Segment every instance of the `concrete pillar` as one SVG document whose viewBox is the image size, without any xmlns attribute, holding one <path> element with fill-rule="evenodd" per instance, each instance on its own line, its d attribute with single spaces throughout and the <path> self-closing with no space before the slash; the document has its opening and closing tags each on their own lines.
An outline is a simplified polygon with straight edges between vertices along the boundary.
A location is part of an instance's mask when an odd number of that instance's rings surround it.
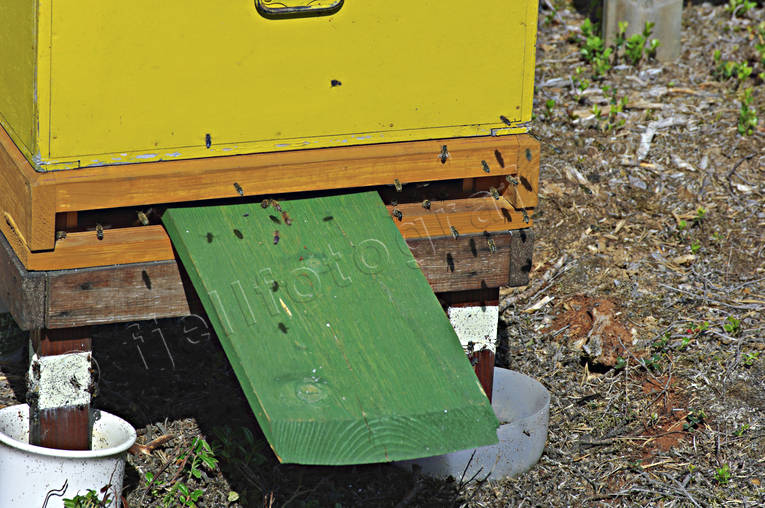
<svg viewBox="0 0 765 508">
<path fill-rule="evenodd" d="M 675 61 L 680 55 L 681 46 L 682 10 L 682 0 L 603 0 L 602 33 L 607 44 L 612 44 L 618 31 L 618 23 L 625 21 L 629 23 L 626 33 L 627 37 L 642 32 L 646 22 L 651 22 L 655 23 L 651 37 L 659 40 L 661 44 L 657 51 L 657 59 L 664 62 Z"/>
</svg>

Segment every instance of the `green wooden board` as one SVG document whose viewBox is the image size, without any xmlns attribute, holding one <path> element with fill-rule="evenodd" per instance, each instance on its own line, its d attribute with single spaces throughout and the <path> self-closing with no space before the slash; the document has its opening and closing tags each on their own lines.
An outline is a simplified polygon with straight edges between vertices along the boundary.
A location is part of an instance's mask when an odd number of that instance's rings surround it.
<svg viewBox="0 0 765 508">
<path fill-rule="evenodd" d="M 496 418 L 446 316 L 376 192 L 297 200 L 280 203 L 292 220 L 290 226 L 273 206 L 264 210 L 260 203 L 169 209 L 162 219 L 210 318 L 265 436 L 282 462 L 307 464 L 354 464 L 418 458 L 496 443 Z"/>
</svg>

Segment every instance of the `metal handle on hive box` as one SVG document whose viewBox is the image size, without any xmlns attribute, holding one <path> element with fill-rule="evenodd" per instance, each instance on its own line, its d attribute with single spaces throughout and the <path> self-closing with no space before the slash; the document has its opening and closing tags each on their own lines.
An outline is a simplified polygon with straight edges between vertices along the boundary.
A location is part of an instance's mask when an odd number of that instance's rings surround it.
<svg viewBox="0 0 765 508">
<path fill-rule="evenodd" d="M 257 9 L 261 15 L 267 18 L 290 18 L 327 15 L 337 13 L 344 4 L 344 0 L 255 0 L 255 4 Z"/>
</svg>

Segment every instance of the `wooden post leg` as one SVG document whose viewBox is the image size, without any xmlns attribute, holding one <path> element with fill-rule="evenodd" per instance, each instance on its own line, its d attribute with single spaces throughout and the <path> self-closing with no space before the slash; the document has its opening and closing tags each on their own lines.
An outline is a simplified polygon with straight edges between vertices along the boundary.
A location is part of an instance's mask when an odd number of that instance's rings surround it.
<svg viewBox="0 0 765 508">
<path fill-rule="evenodd" d="M 31 359 L 28 380 L 27 399 L 30 409 L 30 444 L 51 448 L 71 450 L 89 450 L 91 445 L 91 425 L 90 410 L 91 388 L 91 338 L 90 327 L 54 330 L 44 329 L 31 331 L 30 342 Z"/>
<path fill-rule="evenodd" d="M 450 321 L 468 356 L 484 391 L 491 401 L 492 395 L 497 331 L 499 316 L 499 288 L 487 288 L 482 290 L 441 293 L 438 296 L 446 308 Z"/>
</svg>

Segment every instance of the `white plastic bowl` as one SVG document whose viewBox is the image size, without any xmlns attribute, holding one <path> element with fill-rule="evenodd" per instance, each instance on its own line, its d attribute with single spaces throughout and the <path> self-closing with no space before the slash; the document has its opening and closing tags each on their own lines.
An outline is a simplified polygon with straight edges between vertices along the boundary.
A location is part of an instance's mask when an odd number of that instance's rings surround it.
<svg viewBox="0 0 765 508">
<path fill-rule="evenodd" d="M 81 451 L 62 450 L 29 445 L 29 405 L 23 404 L 0 409 L 0 507 L 63 507 L 63 499 L 86 494 L 89 488 L 98 492 L 103 486 L 110 485 L 109 496 L 112 500 L 110 507 L 118 507 L 123 482 L 125 453 L 135 443 L 136 435 L 134 428 L 119 417 L 97 410 L 92 433 L 92 449 Z"/>
<path fill-rule="evenodd" d="M 416 464 L 421 468 L 421 472 L 429 476 L 463 478 L 467 480 L 474 478 L 479 479 L 497 479 L 516 476 L 528 471 L 539 459 L 543 451 L 547 436 L 550 400 L 550 394 L 539 382 L 523 374 L 503 368 L 495 367 L 494 375 L 492 407 L 500 423 L 497 433 L 499 442 L 494 445 L 459 451 L 439 456 L 396 462 L 399 466 L 409 467 Z"/>
</svg>

